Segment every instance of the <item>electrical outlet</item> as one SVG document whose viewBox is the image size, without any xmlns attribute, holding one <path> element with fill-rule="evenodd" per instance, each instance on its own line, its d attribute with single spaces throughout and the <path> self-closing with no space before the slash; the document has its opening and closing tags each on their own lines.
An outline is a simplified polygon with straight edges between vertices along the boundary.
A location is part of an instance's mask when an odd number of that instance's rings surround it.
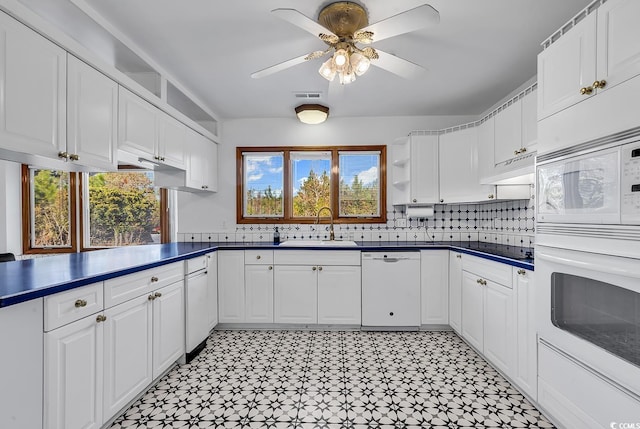
<svg viewBox="0 0 640 429">
<path fill-rule="evenodd" d="M 397 227 L 405 228 L 407 226 L 407 222 L 406 218 L 399 218 L 398 220 L 397 218 L 395 222 Z"/>
</svg>

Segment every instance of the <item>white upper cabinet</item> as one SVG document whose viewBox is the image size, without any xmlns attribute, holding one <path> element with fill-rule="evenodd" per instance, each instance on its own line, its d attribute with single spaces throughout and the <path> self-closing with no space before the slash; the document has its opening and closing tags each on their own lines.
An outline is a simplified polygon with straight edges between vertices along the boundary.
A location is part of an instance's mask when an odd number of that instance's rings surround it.
<svg viewBox="0 0 640 429">
<path fill-rule="evenodd" d="M 507 161 L 515 156 L 519 155 L 522 147 L 522 103 L 520 99 L 514 101 L 495 116 L 494 160 L 495 164 Z"/>
<path fill-rule="evenodd" d="M 185 152 L 184 147 L 186 139 L 187 127 L 183 124 L 165 113 L 158 111 L 158 134 L 157 153 L 163 163 L 179 169 L 185 169 Z"/>
<path fill-rule="evenodd" d="M 188 147 L 189 153 L 187 159 L 187 172 L 186 187 L 206 191 L 213 192 L 217 192 L 217 144 L 203 136 L 192 131 L 188 133 Z"/>
<path fill-rule="evenodd" d="M 541 88 L 539 96 L 538 118 L 542 119 L 559 111 L 614 87 L 640 74 L 640 28 L 637 24 L 637 19 L 640 14 L 640 3 L 636 0 L 609 0 L 579 22 L 565 34 L 548 46 L 538 57 L 538 78 Z"/>
<path fill-rule="evenodd" d="M 48 158 L 57 159 L 58 153 L 66 151 L 66 52 L 46 39 L 0 11 L 0 93 L 0 148 L 23 154 L 41 155 Z"/>
<path fill-rule="evenodd" d="M 477 143 L 478 127 L 471 127 L 439 135 L 440 183 L 440 203 L 472 202 L 490 200 L 495 199 L 495 187 L 491 185 L 479 185 L 479 172 Z"/>
<path fill-rule="evenodd" d="M 67 119 L 67 143 L 65 151 L 71 162 L 92 168 L 107 170 L 117 170 L 118 84 L 98 71 L 70 54 L 68 60 L 67 86 L 68 90 Z"/>
<path fill-rule="evenodd" d="M 393 204 L 430 204 L 437 203 L 439 199 L 439 187 L 438 138 L 437 131 L 431 135 L 421 135 L 413 134 L 408 137 L 397 140 L 392 147 L 392 165 Z"/>
</svg>

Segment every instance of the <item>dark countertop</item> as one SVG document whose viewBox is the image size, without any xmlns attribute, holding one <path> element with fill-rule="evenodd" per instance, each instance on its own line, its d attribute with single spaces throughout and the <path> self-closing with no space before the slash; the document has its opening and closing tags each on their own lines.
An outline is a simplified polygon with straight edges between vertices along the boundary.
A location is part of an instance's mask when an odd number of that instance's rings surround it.
<svg viewBox="0 0 640 429">
<path fill-rule="evenodd" d="M 309 247 L 280 247 L 271 243 L 175 243 L 127 247 L 53 256 L 10 262 L 0 263 L 0 307 L 7 306 L 105 280 L 174 262 L 188 259 L 221 249 L 237 250 L 265 248 L 295 250 L 305 250 L 414 251 L 425 249 L 450 249 L 530 270 L 534 270 L 533 259 L 526 254 L 534 250 L 529 248 L 477 242 L 358 242 L 358 247 L 333 247 L 329 246 Z"/>
</svg>

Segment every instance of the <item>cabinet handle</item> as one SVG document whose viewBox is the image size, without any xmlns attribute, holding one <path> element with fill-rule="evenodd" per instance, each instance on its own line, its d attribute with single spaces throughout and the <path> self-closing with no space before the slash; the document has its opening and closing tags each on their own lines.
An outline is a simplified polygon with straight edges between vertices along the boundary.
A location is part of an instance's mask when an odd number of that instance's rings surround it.
<svg viewBox="0 0 640 429">
<path fill-rule="evenodd" d="M 441 199 L 439 200 L 441 204 L 442 203 L 444 202 L 444 199 Z"/>
<path fill-rule="evenodd" d="M 269 268 L 269 270 L 273 270 L 273 266 L 269 266 L 268 270 Z"/>
<path fill-rule="evenodd" d="M 153 282 L 157 282 L 159 281 L 158 277 L 154 276 L 152 278 L 151 276 L 151 280 L 152 284 Z"/>
<path fill-rule="evenodd" d="M 257 260 L 260 260 L 261 258 L 260 254 L 259 256 L 258 254 L 256 257 Z"/>
<path fill-rule="evenodd" d="M 312 269 L 312 271 L 316 271 L 317 267 L 315 266 L 313 266 Z"/>
<path fill-rule="evenodd" d="M 77 299 L 79 300 L 76 300 L 74 305 L 75 305 L 76 309 L 77 308 L 85 307 L 87 305 L 87 301 L 82 299 Z"/>
<path fill-rule="evenodd" d="M 79 155 L 75 154 L 70 154 L 69 157 L 70 160 L 74 161 L 78 161 L 79 159 Z"/>
<path fill-rule="evenodd" d="M 159 292 L 155 292 L 154 296 L 156 297 L 154 298 L 160 298 L 162 295 L 163 294 Z"/>
<path fill-rule="evenodd" d="M 64 159 L 69 159 L 69 153 L 65 152 L 66 151 L 62 151 L 58 153 L 58 157 Z"/>
<path fill-rule="evenodd" d="M 518 155 L 520 152 L 520 150 L 515 150 L 514 153 L 514 155 Z"/>
<path fill-rule="evenodd" d="M 413 203 L 417 203 L 417 199 L 414 198 L 412 201 Z"/>
<path fill-rule="evenodd" d="M 322 269 L 322 266 L 319 266 L 318 269 L 320 271 L 322 271 L 323 267 Z"/>
<path fill-rule="evenodd" d="M 494 194 L 489 194 L 488 197 L 488 199 L 494 199 Z"/>
<path fill-rule="evenodd" d="M 527 152 L 527 148 L 525 147 L 524 147 L 520 149 L 520 153 L 525 153 Z"/>
<path fill-rule="evenodd" d="M 584 87 L 580 89 L 580 94 L 583 95 L 591 95 L 593 91 L 593 87 L 591 86 L 587 86 L 589 87 Z"/>
<path fill-rule="evenodd" d="M 459 254 L 458 254 L 455 256 L 459 259 L 461 259 L 461 255 Z"/>
<path fill-rule="evenodd" d="M 520 275 L 525 275 L 526 273 L 527 272 L 523 269 L 520 269 L 516 272 Z"/>
<path fill-rule="evenodd" d="M 160 160 L 160 157 L 156 155 L 155 157 L 154 155 L 154 159 L 156 160 Z"/>
<path fill-rule="evenodd" d="M 597 80 L 592 84 L 593 88 L 603 88 L 605 87 L 607 83 L 606 80 L 601 80 L 599 81 Z"/>
<path fill-rule="evenodd" d="M 96 318 L 96 322 L 98 323 L 103 322 L 107 320 L 107 317 L 103 315 L 98 315 Z"/>
<path fill-rule="evenodd" d="M 165 161 L 165 157 L 161 157 L 161 161 Z"/>
<path fill-rule="evenodd" d="M 477 283 L 484 286 L 485 285 L 487 284 L 486 280 L 481 279 L 477 279 Z"/>
<path fill-rule="evenodd" d="M 153 294 L 151 294 L 148 296 L 148 300 L 151 301 L 155 300 L 156 298 L 157 297 Z"/>
</svg>

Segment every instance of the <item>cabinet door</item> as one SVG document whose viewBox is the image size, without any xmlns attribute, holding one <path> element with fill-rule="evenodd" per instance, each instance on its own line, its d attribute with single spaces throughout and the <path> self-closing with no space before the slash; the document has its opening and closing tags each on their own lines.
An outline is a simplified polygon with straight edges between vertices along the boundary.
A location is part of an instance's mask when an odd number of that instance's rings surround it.
<svg viewBox="0 0 640 429">
<path fill-rule="evenodd" d="M 517 155 L 516 152 L 522 148 L 522 102 L 518 100 L 500 112 L 495 117 L 494 160 L 496 164 L 501 163 L 513 158 Z"/>
<path fill-rule="evenodd" d="M 245 265 L 245 321 L 249 323 L 273 323 L 273 288 L 274 282 L 273 269 L 273 265 Z"/>
<path fill-rule="evenodd" d="M 73 56 L 69 55 L 67 82 L 68 87 L 67 122 L 67 152 L 78 157 L 76 163 L 87 166 L 107 170 L 117 170 L 117 131 L 118 109 L 118 84 L 98 71 Z"/>
<path fill-rule="evenodd" d="M 98 429 L 102 426 L 103 362 L 103 323 L 96 322 L 96 315 L 91 315 L 45 334 L 45 359 L 44 402 L 45 406 L 44 429 Z"/>
<path fill-rule="evenodd" d="M 245 306 L 244 251 L 227 250 L 218 252 L 218 314 L 220 323 L 242 323 L 245 319 Z"/>
<path fill-rule="evenodd" d="M 204 172 L 204 180 L 205 190 L 212 192 L 217 192 L 218 188 L 218 144 L 207 139 L 207 143 L 206 160 Z"/>
<path fill-rule="evenodd" d="M 187 134 L 187 150 L 188 150 L 186 166 L 186 187 L 197 189 L 205 190 L 204 186 L 204 177 L 206 150 L 203 141 L 203 137 L 194 131 L 188 129 Z"/>
<path fill-rule="evenodd" d="M 410 136 L 410 149 L 411 153 L 410 162 L 410 199 L 411 203 L 437 203 L 439 200 L 439 173 L 438 150 L 438 135 L 432 136 Z"/>
<path fill-rule="evenodd" d="M 342 324 L 361 325 L 361 268 L 358 266 L 320 266 L 318 274 L 318 324 Z"/>
<path fill-rule="evenodd" d="M 156 149 L 157 135 L 157 109 L 146 101 L 120 86 L 119 99 L 119 117 L 118 148 L 137 155 L 145 157 L 151 160 L 157 159 Z"/>
<path fill-rule="evenodd" d="M 479 351 L 483 351 L 484 336 L 483 335 L 484 330 L 483 307 L 483 288 L 481 284 L 476 281 L 480 278 L 476 275 L 463 270 L 462 275 L 462 307 L 461 305 L 462 313 L 462 336 Z"/>
<path fill-rule="evenodd" d="M 477 126 L 445 134 L 439 135 L 440 177 L 440 201 L 444 203 L 486 201 L 493 192 L 494 187 L 490 185 L 480 185 L 478 166 L 477 135 Z"/>
<path fill-rule="evenodd" d="M 461 334 L 462 324 L 462 254 L 455 252 L 450 252 L 449 259 L 449 324 L 457 333 Z"/>
<path fill-rule="evenodd" d="M 528 93 L 521 99 L 522 107 L 522 148 L 527 150 L 525 152 L 534 152 L 537 148 L 537 88 Z"/>
<path fill-rule="evenodd" d="M 545 118 L 559 111 L 590 97 L 580 93 L 581 88 L 591 86 L 596 78 L 596 13 L 587 16 L 568 32 L 538 55 L 538 120 Z"/>
<path fill-rule="evenodd" d="M 447 325 L 449 321 L 449 250 L 428 250 L 426 251 L 421 251 L 421 301 L 422 305 L 421 316 L 421 324 Z"/>
<path fill-rule="evenodd" d="M 513 372 L 513 358 L 515 347 L 515 335 L 513 313 L 513 300 L 512 289 L 506 287 L 491 281 L 487 281 L 487 285 L 484 288 L 485 292 L 484 309 L 484 354 L 487 359 L 508 376 L 511 377 Z"/>
<path fill-rule="evenodd" d="M 162 288 L 154 293 L 153 308 L 153 379 L 157 378 L 185 353 L 185 319 L 184 282 L 180 281 L 169 286 Z"/>
<path fill-rule="evenodd" d="M 158 146 L 157 153 L 162 163 L 178 168 L 184 169 L 186 164 L 185 159 L 185 148 L 187 128 L 177 120 L 165 113 L 158 111 Z"/>
<path fill-rule="evenodd" d="M 207 337 L 209 330 L 209 323 L 207 315 L 208 297 L 208 271 L 201 271 L 187 276 L 185 288 L 187 305 L 186 326 L 186 351 L 190 352 L 197 346 Z"/>
<path fill-rule="evenodd" d="M 637 23 L 637 19 L 640 15 L 640 3 L 636 0 L 610 0 L 601 6 L 597 11 L 597 80 L 606 80 L 604 91 L 640 74 L 640 47 L 638 43 L 640 39 L 640 27 Z"/>
<path fill-rule="evenodd" d="M 494 150 L 495 130 L 495 119 L 493 115 L 485 120 L 478 128 L 478 161 L 479 177 L 481 182 L 495 174 L 494 172 L 495 164 Z"/>
<path fill-rule="evenodd" d="M 276 265 L 274 268 L 274 323 L 302 323 L 317 324 L 317 313 L 317 266 L 310 266 Z"/>
<path fill-rule="evenodd" d="M 3 13 L 0 13 L 0 98 L 0 147 L 14 151 L 29 154 L 35 154 L 57 159 L 59 152 L 66 150 L 66 52 L 35 32 Z"/>
<path fill-rule="evenodd" d="M 537 398 L 537 353 L 535 316 L 535 300 L 533 278 L 533 272 L 526 270 L 513 267 L 514 275 L 513 282 L 515 290 L 516 300 L 515 318 L 516 338 L 517 347 L 514 368 L 513 379 L 518 385 L 522 389 L 533 398 Z"/>
<path fill-rule="evenodd" d="M 207 312 L 209 324 L 209 332 L 217 325 L 218 321 L 218 262 L 217 253 L 207 254 L 208 265 L 207 272 L 208 270 L 207 286 L 208 284 L 207 299 L 208 303 L 207 308 Z"/>
<path fill-rule="evenodd" d="M 152 307 L 146 295 L 116 306 L 105 311 L 106 321 L 104 325 L 104 396 L 103 423 L 108 420 L 147 387 L 152 380 Z"/>
</svg>

